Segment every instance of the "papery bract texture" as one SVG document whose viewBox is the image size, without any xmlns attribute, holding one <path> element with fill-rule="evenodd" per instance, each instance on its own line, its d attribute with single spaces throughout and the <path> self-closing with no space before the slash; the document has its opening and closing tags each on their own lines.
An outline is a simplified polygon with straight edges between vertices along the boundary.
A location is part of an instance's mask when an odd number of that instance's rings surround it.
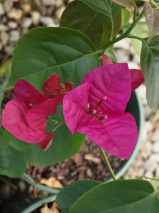
<svg viewBox="0 0 159 213">
<path fill-rule="evenodd" d="M 140 86 L 144 81 L 144 77 L 141 70 L 137 69 L 129 69 L 130 74 L 131 78 L 131 90 L 132 92 Z M 102 64 L 104 65 L 113 64 L 112 60 L 106 55 L 104 54 L 102 54 Z"/>
<path fill-rule="evenodd" d="M 2 119 L 2 126 L 16 137 L 26 142 L 31 143 L 39 143 L 39 148 L 44 148 L 42 149 L 47 150 L 51 143 L 55 133 L 53 131 L 49 132 L 46 131 L 47 122 L 47 118 L 50 114 L 55 116 L 58 104 L 62 101 L 64 94 L 68 92 L 72 89 L 74 84 L 71 82 L 65 82 L 64 84 L 60 84 L 60 77 L 55 72 L 43 83 L 43 89 L 44 95 L 41 93 L 29 83 L 22 79 L 18 80 L 14 88 L 14 92 L 17 99 L 11 100 L 13 101 L 8 102 L 3 112 Z"/>
<path fill-rule="evenodd" d="M 50 99 L 49 99 L 41 104 L 29 110 L 28 111 L 26 115 L 26 119 L 30 127 L 36 130 L 39 130 L 46 129 L 47 123 L 47 122 L 46 118 L 50 115 L 54 115 L 56 112 L 57 107 L 58 103 L 62 100 L 63 96 L 61 96 L 56 98 Z"/>
<path fill-rule="evenodd" d="M 143 82 L 144 84 L 144 77 L 141 70 L 137 69 L 130 69 L 131 80 L 132 84 L 131 87 L 131 91 L 133 91 L 139 87 Z"/>
<path fill-rule="evenodd" d="M 26 119 L 26 115 L 29 109 L 26 103 L 21 100 L 17 99 L 15 99 L 8 102 L 4 110 L 2 117 L 2 126 L 6 129 L 12 134 L 16 137 L 23 141 L 30 143 L 37 143 L 41 141 L 45 138 L 46 134 L 46 132 L 44 129 L 42 130 L 37 131 L 29 126 Z"/>
<path fill-rule="evenodd" d="M 82 85 L 74 89 L 67 94 L 65 96 L 63 100 L 63 110 L 65 121 L 71 132 L 84 133 L 97 144 L 105 150 L 109 152 L 118 157 L 127 159 L 131 154 L 135 146 L 138 134 L 135 120 L 132 115 L 128 113 L 124 113 L 126 106 L 131 94 L 131 83 L 130 72 L 128 68 L 127 64 L 114 64 L 102 66 L 95 69 L 89 72 L 85 77 Z"/>
<path fill-rule="evenodd" d="M 53 138 L 55 134 L 54 132 L 47 132 L 46 136 L 43 141 L 41 141 L 38 145 L 38 146 L 40 149 L 44 149 L 45 152 L 50 146 L 53 140 Z"/>
<path fill-rule="evenodd" d="M 102 65 L 113 64 L 112 60 L 106 55 L 104 54 L 102 54 Z"/>
<path fill-rule="evenodd" d="M 17 99 L 21 99 L 22 100 L 31 106 L 35 106 L 47 100 L 47 98 L 42 94 L 34 87 L 29 83 L 26 81 L 22 79 L 20 79 L 20 81 L 19 79 L 15 85 L 14 90 L 14 94 L 15 94 Z"/>
</svg>

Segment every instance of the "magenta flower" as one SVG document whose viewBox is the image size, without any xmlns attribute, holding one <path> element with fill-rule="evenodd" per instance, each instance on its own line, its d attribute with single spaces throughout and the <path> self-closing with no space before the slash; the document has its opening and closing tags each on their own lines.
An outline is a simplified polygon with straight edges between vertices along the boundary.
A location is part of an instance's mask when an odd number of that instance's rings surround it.
<svg viewBox="0 0 159 213">
<path fill-rule="evenodd" d="M 2 117 L 2 126 L 12 134 L 16 137 L 23 141 L 30 143 L 39 143 L 39 148 L 47 149 L 50 145 L 55 134 L 54 132 L 46 132 L 47 121 L 47 117 L 56 113 L 57 106 L 62 99 L 64 94 L 71 90 L 74 84 L 70 82 L 65 82 L 65 84 L 60 85 L 60 78 L 57 74 L 53 73 L 46 81 L 43 85 L 43 91 L 44 95 L 42 94 L 28 82 L 24 80 L 20 79 L 16 84 L 14 88 L 14 92 L 17 99 L 12 100 L 8 102 L 3 112 Z"/>
<path fill-rule="evenodd" d="M 141 70 L 137 69 L 130 69 L 131 85 L 131 91 L 133 91 L 139 87 L 143 82 L 144 84 L 144 77 Z M 112 60 L 106 55 L 104 54 L 102 54 L 102 64 L 105 65 L 109 64 L 113 64 Z"/>
<path fill-rule="evenodd" d="M 99 67 L 91 71 L 86 75 L 84 79 L 83 84 L 74 89 L 67 94 L 65 96 L 63 100 L 63 111 L 66 124 L 70 130 L 72 134 L 75 132 L 80 134 L 84 133 L 93 141 L 99 146 L 105 150 L 118 157 L 126 159 L 130 156 L 133 150 L 137 140 L 138 135 L 137 130 L 136 123 L 134 117 L 129 113 L 124 113 L 127 104 L 131 94 L 131 82 L 130 71 L 126 63 L 118 63 L 116 64 L 111 64 Z"/>
</svg>

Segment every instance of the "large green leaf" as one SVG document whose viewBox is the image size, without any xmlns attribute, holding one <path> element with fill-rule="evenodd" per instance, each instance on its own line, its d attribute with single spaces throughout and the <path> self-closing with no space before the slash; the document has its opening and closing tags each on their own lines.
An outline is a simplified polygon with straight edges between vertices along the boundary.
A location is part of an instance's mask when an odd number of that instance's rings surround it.
<svg viewBox="0 0 159 213">
<path fill-rule="evenodd" d="M 111 33 L 112 27 L 114 27 L 114 36 L 117 34 L 120 28 L 121 22 L 121 16 L 120 12 L 117 13 L 115 17 L 112 17 L 114 26 L 112 26 L 111 18 L 107 16 L 102 13 L 95 10 L 91 8 L 82 2 L 78 1 L 74 1 L 68 5 L 65 10 L 61 17 L 60 26 L 79 30 L 80 31 L 87 35 L 94 44 L 96 48 L 100 48 L 105 45 L 109 38 Z"/>
<path fill-rule="evenodd" d="M 95 187 L 100 184 L 100 182 L 93 180 L 79 180 L 81 181 L 77 181 L 65 187 L 61 190 L 60 191 L 57 196 L 56 201 L 57 205 L 62 209 L 62 212 L 69 213 L 69 210 L 72 205 L 85 193 L 87 192 L 94 187 Z"/>
<path fill-rule="evenodd" d="M 57 163 L 69 158 L 75 154 L 80 148 L 81 145 L 85 138 L 85 135 L 81 135 L 77 134 L 70 135 L 70 132 L 66 125 L 64 124 L 58 128 L 55 132 L 55 136 L 52 144 L 47 151 L 43 151 L 42 149 L 39 149 L 37 144 L 34 144 L 26 153 L 25 151 L 24 157 L 27 162 L 32 164 L 36 166 L 45 166 Z"/>
<path fill-rule="evenodd" d="M 19 177 L 25 172 L 26 168 L 26 163 L 23 156 L 23 152 L 20 151 L 6 144 L 0 136 L 0 173 L 1 175 L 5 175 L 11 177 Z"/>
<path fill-rule="evenodd" d="M 94 9 L 94 10 L 104 14 L 106 16 L 110 18 L 114 17 L 120 10 L 121 8 L 122 7 L 117 4 L 109 0 L 99 0 L 101 1 L 94 0 L 79 0 L 81 1 L 85 4 L 89 6 L 90 8 Z"/>
<path fill-rule="evenodd" d="M 134 6 L 132 7 L 136 7 L 136 0 L 111 0 L 114 2 L 122 6 L 129 7 Z"/>
<path fill-rule="evenodd" d="M 99 48 L 103 46 L 108 41 L 111 31 L 111 25 L 110 18 L 92 9 L 83 3 L 79 1 L 74 1 L 68 5 L 65 10 L 61 17 L 60 26 L 79 30 L 80 31 L 87 35 L 94 44 L 96 48 Z"/>
<path fill-rule="evenodd" d="M 113 181 L 103 184 L 101 184 L 87 192 L 77 200 L 70 210 L 70 213 L 89 213 L 87 212 L 96 213 L 142 213 L 140 212 L 149 213 L 155 213 L 159 212 L 159 201 L 157 197 L 157 192 L 155 192 L 152 186 L 148 181 L 140 180 L 116 180 L 118 181 Z"/>
<path fill-rule="evenodd" d="M 10 84 L 14 84 L 18 79 L 22 78 L 28 81 L 34 85 L 37 89 L 41 90 L 42 83 L 54 72 L 58 73 L 61 76 L 62 82 L 66 81 L 70 81 L 74 82 L 76 86 L 80 84 L 85 74 L 99 65 L 98 54 L 90 40 L 82 33 L 78 31 L 70 29 L 57 27 L 46 27 L 44 28 L 37 28 L 32 30 L 28 33 L 21 37 L 15 49 L 13 54 L 12 65 L 12 78 Z"/>
<path fill-rule="evenodd" d="M 144 76 L 146 84 L 146 91 L 147 101 L 149 106 L 153 111 L 157 111 L 159 108 L 159 37 L 157 34 L 149 43 L 145 42 L 147 41 L 143 42 L 141 54 L 141 66 Z"/>
<path fill-rule="evenodd" d="M 32 144 L 27 143 L 22 141 L 14 136 L 6 130 L 4 130 L 3 133 L 2 137 L 5 142 L 9 145 L 18 150 L 22 151 L 26 151 L 30 149 L 32 145 Z"/>
<path fill-rule="evenodd" d="M 121 6 L 109 0 L 102 0 L 98 1 L 94 0 L 79 0 L 81 1 L 85 4 L 91 8 L 95 11 L 109 18 L 107 21 L 108 26 L 110 26 L 111 34 L 111 38 L 115 37 L 119 30 L 121 25 Z"/>
</svg>

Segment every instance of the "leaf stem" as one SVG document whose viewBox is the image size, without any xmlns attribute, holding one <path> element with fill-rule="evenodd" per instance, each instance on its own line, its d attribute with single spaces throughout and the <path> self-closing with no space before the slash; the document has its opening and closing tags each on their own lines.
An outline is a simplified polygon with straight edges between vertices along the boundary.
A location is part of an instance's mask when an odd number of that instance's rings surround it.
<svg viewBox="0 0 159 213">
<path fill-rule="evenodd" d="M 144 11 L 142 11 L 140 15 L 135 19 L 127 30 L 127 31 L 118 37 L 111 41 L 110 41 L 105 45 L 104 45 L 103 49 L 105 49 L 112 45 L 113 44 L 125 38 L 126 36 L 127 38 L 129 34 L 141 18 L 143 17 Z"/>
<path fill-rule="evenodd" d="M 133 38 L 139 40 L 143 42 L 144 42 L 146 41 L 142 38 L 136 36 L 130 35 L 126 36 L 129 38 Z"/>
<path fill-rule="evenodd" d="M 52 131 L 54 131 L 60 126 L 63 124 L 64 124 L 64 122 L 60 122 Z"/>
<path fill-rule="evenodd" d="M 14 86 L 11 86 L 3 88 L 0 89 L 0 93 L 10 90 L 11 90 L 15 87 Z"/>
<path fill-rule="evenodd" d="M 57 113 L 61 121 L 62 123 L 63 121 L 63 120 L 58 108 L 57 109 Z"/>
<path fill-rule="evenodd" d="M 116 178 L 110 164 L 106 155 L 105 151 L 101 148 L 99 147 L 100 150 L 106 164 L 111 175 L 114 180 L 116 180 Z"/>
<path fill-rule="evenodd" d="M 159 178 L 155 178 L 145 177 L 147 179 L 158 181 L 159 181 Z"/>
</svg>

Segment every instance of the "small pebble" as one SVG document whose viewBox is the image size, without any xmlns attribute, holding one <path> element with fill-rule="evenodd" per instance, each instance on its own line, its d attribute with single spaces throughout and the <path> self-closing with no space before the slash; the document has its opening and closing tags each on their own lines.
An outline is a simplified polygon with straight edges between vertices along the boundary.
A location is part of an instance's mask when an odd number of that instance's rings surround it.
<svg viewBox="0 0 159 213">
<path fill-rule="evenodd" d="M 159 153 L 159 141 L 157 141 L 153 143 L 152 147 L 152 151 L 155 153 Z"/>
<path fill-rule="evenodd" d="M 17 23 L 13 21 L 9 21 L 8 23 L 8 27 L 11 29 L 16 29 L 18 25 Z"/>
<path fill-rule="evenodd" d="M 55 16 L 58 17 L 56 18 L 60 20 L 62 14 L 65 9 L 65 6 L 63 6 L 58 9 L 56 11 Z"/>
<path fill-rule="evenodd" d="M 12 19 L 17 20 L 21 19 L 23 15 L 23 11 L 19 9 L 13 8 L 12 8 L 10 12 L 7 14 L 8 18 Z"/>
<path fill-rule="evenodd" d="M 157 129 L 156 128 L 151 139 L 153 142 L 158 141 L 159 141 L 159 130 Z"/>
<path fill-rule="evenodd" d="M 9 39 L 9 41 L 12 43 L 17 42 L 19 40 L 20 36 L 20 31 L 16 30 L 12 30 L 11 32 L 10 30 L 9 36 L 10 34 Z"/>
<path fill-rule="evenodd" d="M 4 7 L 6 12 L 9 12 L 13 6 L 13 1 L 11 0 L 5 0 L 4 3 Z"/>
<path fill-rule="evenodd" d="M 114 46 L 115 50 L 116 48 L 119 49 L 117 48 L 123 49 L 129 51 L 130 49 L 130 39 L 126 38 L 122 40 L 120 40 L 120 41 L 115 43 Z"/>
<path fill-rule="evenodd" d="M 8 27 L 6 25 L 0 24 L 0 31 L 2 32 L 3 31 L 7 31 L 8 29 Z"/>
<path fill-rule="evenodd" d="M 5 13 L 4 7 L 3 6 L 1 2 L 0 5 L 0 16 L 4 15 Z"/>
<path fill-rule="evenodd" d="M 42 0 L 42 4 L 45 6 L 50 6 L 55 5 L 56 0 Z"/>
<path fill-rule="evenodd" d="M 32 8 L 31 9 L 31 4 L 27 3 L 23 3 L 20 5 L 21 9 L 25 12 L 23 13 L 30 13 Z"/>
<path fill-rule="evenodd" d="M 0 35 L 1 42 L 3 46 L 6 46 L 8 42 L 9 38 L 9 37 L 8 33 L 4 32 L 1 32 Z"/>
<path fill-rule="evenodd" d="M 31 13 L 32 21 L 34 25 L 38 25 L 40 22 L 41 15 L 40 14 L 38 11 L 32 11 Z"/>
<path fill-rule="evenodd" d="M 48 26 L 55 26 L 55 24 L 52 18 L 47 16 L 44 16 L 43 18 L 42 16 L 40 20 L 43 25 Z"/>
<path fill-rule="evenodd" d="M 155 162 L 159 163 L 159 154 L 155 154 L 153 152 L 150 156 L 150 158 L 149 158 L 151 162 Z"/>
<path fill-rule="evenodd" d="M 32 19 L 28 17 L 27 19 L 26 17 L 21 25 L 22 28 L 29 28 L 32 24 Z"/>
<path fill-rule="evenodd" d="M 11 56 L 14 50 L 14 47 L 12 46 L 6 46 L 5 48 L 5 52 L 10 56 Z"/>
<path fill-rule="evenodd" d="M 143 167 L 140 167 L 137 171 L 137 177 L 143 177 L 144 176 L 145 170 Z"/>
</svg>

